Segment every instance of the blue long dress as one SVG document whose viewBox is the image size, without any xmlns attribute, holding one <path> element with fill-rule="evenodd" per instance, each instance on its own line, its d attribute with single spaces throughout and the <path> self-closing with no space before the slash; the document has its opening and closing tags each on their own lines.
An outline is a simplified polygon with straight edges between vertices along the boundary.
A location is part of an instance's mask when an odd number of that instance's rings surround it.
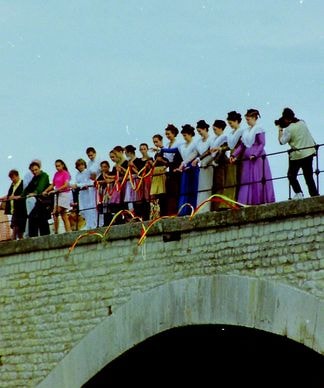
<svg viewBox="0 0 324 388">
<path fill-rule="evenodd" d="M 198 166 L 193 166 L 189 162 L 186 167 L 181 174 L 180 188 L 180 192 L 178 208 L 187 203 L 191 205 L 195 209 L 197 205 L 198 186 L 199 180 L 199 170 L 200 170 Z M 180 145 L 179 150 L 183 160 L 184 160 L 193 152 L 195 148 L 195 144 L 193 140 L 189 143 L 184 143 Z M 181 210 L 179 214 L 181 216 L 190 215 L 192 210 L 189 206 L 184 206 Z"/>
</svg>

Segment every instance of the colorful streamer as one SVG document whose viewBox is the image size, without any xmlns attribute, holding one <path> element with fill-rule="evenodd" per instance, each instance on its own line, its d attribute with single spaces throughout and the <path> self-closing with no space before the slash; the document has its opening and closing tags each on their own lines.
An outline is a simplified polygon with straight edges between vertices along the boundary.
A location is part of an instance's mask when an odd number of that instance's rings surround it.
<svg viewBox="0 0 324 388">
<path fill-rule="evenodd" d="M 148 233 L 152 226 L 159 222 L 163 219 L 171 219 L 179 216 L 180 213 L 183 208 L 189 206 L 191 209 L 191 213 L 188 220 L 192 220 L 199 211 L 209 202 L 217 202 L 224 203 L 229 206 L 233 209 L 238 209 L 241 207 L 248 207 L 249 205 L 242 204 L 231 199 L 223 195 L 219 194 L 214 194 L 200 204 L 194 209 L 190 203 L 186 203 L 182 205 L 179 209 L 177 214 L 168 216 L 162 216 L 158 218 L 151 220 L 146 227 L 143 221 L 140 217 L 135 216 L 132 211 L 126 210 L 122 210 L 115 214 L 109 225 L 108 225 L 103 234 L 93 231 L 86 232 L 77 237 L 77 238 L 69 249 L 68 255 L 72 252 L 79 241 L 83 238 L 90 235 L 95 235 L 101 238 L 101 240 L 106 240 L 106 237 L 118 217 L 118 216 L 126 214 L 132 217 L 131 218 L 130 222 L 135 221 L 141 222 L 141 234 L 139 239 L 137 245 L 142 245 L 145 241 L 147 237 Z"/>
</svg>

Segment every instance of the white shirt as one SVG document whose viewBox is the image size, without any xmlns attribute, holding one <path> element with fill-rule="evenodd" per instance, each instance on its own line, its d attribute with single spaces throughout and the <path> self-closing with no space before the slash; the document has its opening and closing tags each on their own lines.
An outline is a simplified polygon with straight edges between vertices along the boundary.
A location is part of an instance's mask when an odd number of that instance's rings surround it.
<svg viewBox="0 0 324 388">
<path fill-rule="evenodd" d="M 233 129 L 232 131 L 227 133 L 227 142 L 230 149 L 234 149 L 238 142 L 241 136 L 242 136 L 243 130 L 242 128 L 238 128 L 235 130 Z"/>
<path fill-rule="evenodd" d="M 211 148 L 214 141 L 215 136 L 208 134 L 208 136 L 205 140 L 201 137 L 195 142 L 195 146 L 192 152 L 183 162 L 188 163 L 200 155 L 201 155 L 205 152 L 210 148 Z M 201 164 L 206 166 L 206 163 L 204 159 Z"/>
<path fill-rule="evenodd" d="M 284 130 L 282 135 L 279 140 L 280 144 L 284 144 L 288 143 L 292 149 L 297 149 L 307 147 L 312 147 L 305 149 L 291 152 L 290 155 L 291 160 L 296 160 L 304 158 L 309 156 L 315 154 L 315 148 L 313 148 L 315 142 L 307 126 L 304 121 L 300 120 L 295 123 L 292 123 Z"/>
<path fill-rule="evenodd" d="M 90 158 L 87 163 L 87 169 L 91 175 L 95 174 L 96 178 L 101 174 L 101 170 L 100 165 L 101 161 L 99 157 L 97 155 L 96 158 L 94 160 L 90 160 Z"/>
<path fill-rule="evenodd" d="M 254 144 L 256 135 L 260 133 L 261 133 L 265 132 L 263 128 L 256 124 L 252 127 L 248 127 L 243 130 L 242 137 L 242 141 L 247 148 L 249 148 Z"/>
</svg>

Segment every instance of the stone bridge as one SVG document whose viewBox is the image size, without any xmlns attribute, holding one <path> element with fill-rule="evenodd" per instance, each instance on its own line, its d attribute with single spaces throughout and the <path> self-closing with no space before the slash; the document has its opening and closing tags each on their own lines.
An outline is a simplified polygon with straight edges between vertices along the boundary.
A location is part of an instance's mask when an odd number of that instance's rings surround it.
<svg viewBox="0 0 324 388">
<path fill-rule="evenodd" d="M 0 387 L 50 387 L 69 388 L 80 387 L 114 359 L 142 341 L 169 329 L 191 325 L 224 324 L 253 328 L 287 337 L 319 353 L 324 355 L 324 196 L 308 199 L 241 208 L 237 210 L 199 214 L 192 218 L 182 217 L 161 220 L 151 228 L 144 244 L 138 244 L 141 233 L 141 223 L 113 226 L 104 240 L 99 234 L 84 237 L 68 252 L 80 232 L 0 243 L 0 321 Z"/>
</svg>

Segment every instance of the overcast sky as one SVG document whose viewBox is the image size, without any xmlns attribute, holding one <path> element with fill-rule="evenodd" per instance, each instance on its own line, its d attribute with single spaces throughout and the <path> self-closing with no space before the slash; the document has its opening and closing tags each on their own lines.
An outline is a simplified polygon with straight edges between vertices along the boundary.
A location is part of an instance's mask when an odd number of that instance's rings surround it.
<svg viewBox="0 0 324 388">
<path fill-rule="evenodd" d="M 0 181 L 1 194 L 5 194 L 10 184 L 7 174 L 10 168 L 17 168 L 23 176 L 32 158 L 40 158 L 43 163 L 43 170 L 53 176 L 55 158 L 65 159 L 73 177 L 75 173 L 74 161 L 81 156 L 86 159 L 85 150 L 88 146 L 94 146 L 102 158 L 108 158 L 108 151 L 116 145 L 151 143 L 152 134 L 163 133 L 167 123 L 173 123 L 179 128 L 187 122 L 195 126 L 198 120 L 204 119 L 211 124 L 216 119 L 225 119 L 229 110 L 236 110 L 244 114 L 248 108 L 258 108 L 262 117 L 261 122 L 266 130 L 266 152 L 271 153 L 288 149 L 277 142 L 277 131 L 273 123 L 286 106 L 292 107 L 298 117 L 305 119 L 317 143 L 324 143 L 324 43 L 324 0 L 114 0 L 6 0 L 0 0 L 0 69 L 1 158 Z M 287 160 L 270 158 L 273 177 L 286 175 Z M 288 199 L 288 184 L 275 182 L 277 200 Z M 324 147 L 322 147 L 321 168 L 324 169 Z M 321 181 L 323 194 L 324 177 L 322 173 Z"/>
</svg>

